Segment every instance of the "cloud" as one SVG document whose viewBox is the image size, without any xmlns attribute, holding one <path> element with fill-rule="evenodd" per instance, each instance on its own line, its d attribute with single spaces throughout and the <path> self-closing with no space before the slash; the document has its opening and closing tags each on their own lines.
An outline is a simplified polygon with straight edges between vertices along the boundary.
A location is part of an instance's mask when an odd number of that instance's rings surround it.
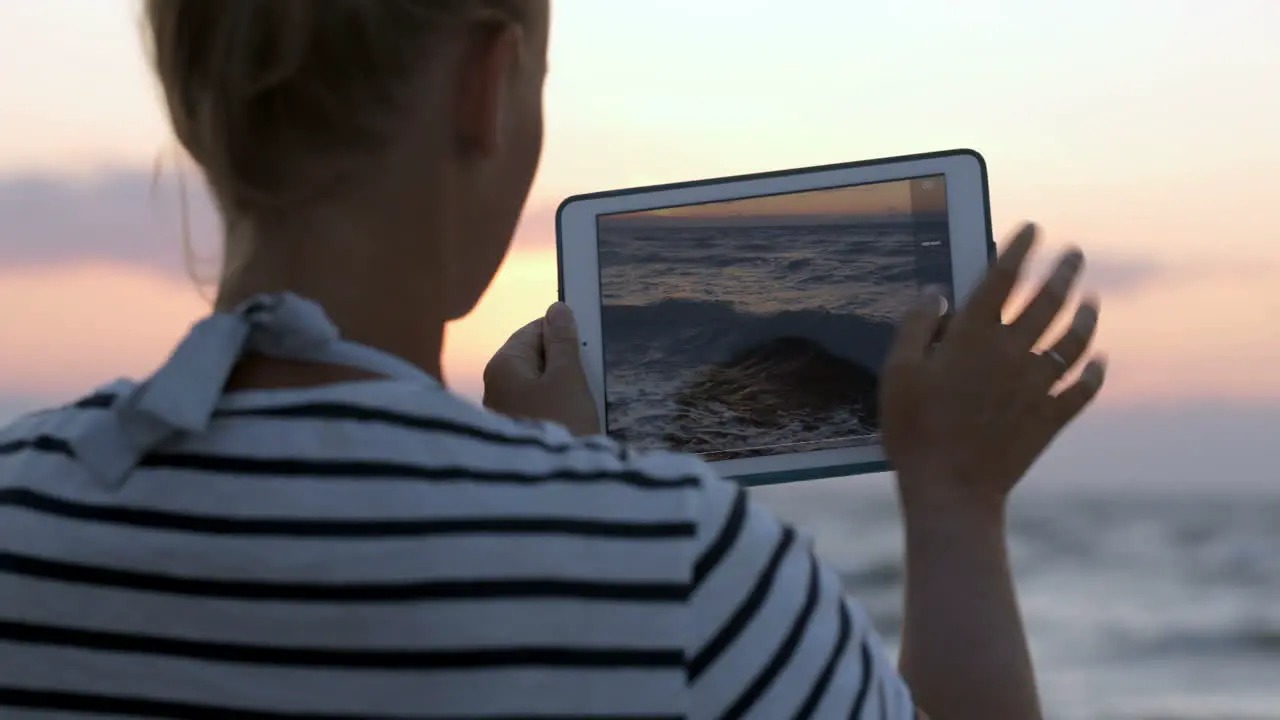
<svg viewBox="0 0 1280 720">
<path fill-rule="evenodd" d="M 1159 263 L 1130 258 L 1112 258 L 1102 257 L 1090 261 L 1087 270 L 1086 285 L 1094 290 L 1108 295 L 1125 294 L 1141 291 L 1153 282 L 1165 278 L 1176 271 Z"/>
<path fill-rule="evenodd" d="M 83 177 L 19 175 L 0 178 L 0 267 L 15 268 L 101 261 L 128 264 L 171 275 L 185 276 L 188 272 L 184 258 L 184 242 L 191 244 L 199 258 L 209 263 L 216 261 L 220 230 L 213 203 L 193 168 L 184 170 L 180 177 L 173 169 L 159 175 L 144 170 L 124 169 Z M 1173 265 L 1142 257 L 1110 255 L 1094 251 L 1090 256 L 1086 286 L 1110 296 L 1145 291 L 1152 283 L 1241 271 L 1238 267 L 1220 267 L 1213 264 Z M 558 200 L 537 200 L 537 191 L 517 230 L 514 246 L 517 250 L 547 249 L 555 246 L 554 218 Z M 1044 250 L 1032 261 L 1031 277 L 1046 272 L 1056 253 Z M 198 268 L 205 277 L 213 274 L 208 264 Z M 185 186 L 186 222 L 182 218 Z"/>
<path fill-rule="evenodd" d="M 513 248 L 517 250 L 551 249 L 555 247 L 556 241 L 555 218 L 558 202 L 541 202 L 531 201 L 523 213 L 513 241 Z"/>
<path fill-rule="evenodd" d="M 1154 283 L 1168 281 L 1193 269 L 1148 258 L 1100 255 L 1092 252 L 1087 254 L 1087 262 L 1082 285 L 1085 289 L 1110 297 L 1138 293 L 1146 290 Z M 1048 250 L 1041 250 L 1030 262 L 1025 277 L 1032 282 L 1038 282 L 1048 275 L 1058 257 L 1058 253 Z M 1211 273 L 1216 269 L 1200 267 L 1201 275 Z"/>
<path fill-rule="evenodd" d="M 102 173 L 86 178 L 62 178 L 54 176 L 19 176 L 0 179 L 0 263 L 7 269 L 100 261 L 137 266 L 169 274 L 183 274 L 183 222 L 178 184 L 139 170 Z M 217 241 L 218 225 L 211 203 L 203 192 L 194 189 L 188 193 L 189 219 L 187 233 L 197 247 L 210 247 Z"/>
<path fill-rule="evenodd" d="M 216 261 L 221 229 L 212 200 L 194 170 L 185 170 L 181 176 L 172 171 L 159 174 L 138 170 L 119 170 L 81 178 L 27 175 L 0 177 L 0 266 L 12 268 L 104 261 L 139 266 L 166 274 L 185 275 L 184 244 L 188 242 L 202 261 Z M 517 234 L 517 248 L 554 247 L 554 206 L 532 206 L 527 211 Z M 184 223 L 184 201 L 187 209 Z"/>
</svg>

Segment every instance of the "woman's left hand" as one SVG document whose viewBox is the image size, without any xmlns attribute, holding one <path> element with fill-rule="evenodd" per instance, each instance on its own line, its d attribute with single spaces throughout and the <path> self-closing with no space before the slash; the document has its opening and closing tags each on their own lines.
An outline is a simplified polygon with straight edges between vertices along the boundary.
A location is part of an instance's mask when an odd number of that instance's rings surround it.
<svg viewBox="0 0 1280 720">
<path fill-rule="evenodd" d="M 518 329 L 489 362 L 484 371 L 484 406 L 496 412 L 513 417 L 544 420 L 561 424 L 577 436 L 599 435 L 602 430 L 594 399 L 590 391 L 581 361 L 578 330 L 571 310 L 561 302 L 550 307 L 546 315 Z"/>
</svg>

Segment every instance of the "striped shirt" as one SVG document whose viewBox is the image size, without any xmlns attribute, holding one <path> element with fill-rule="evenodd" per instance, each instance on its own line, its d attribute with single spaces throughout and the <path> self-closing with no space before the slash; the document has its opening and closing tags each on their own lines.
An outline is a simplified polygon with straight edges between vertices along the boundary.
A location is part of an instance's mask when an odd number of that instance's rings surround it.
<svg viewBox="0 0 1280 720">
<path fill-rule="evenodd" d="M 239 391 L 216 398 L 205 427 L 150 446 L 116 482 L 98 472 L 77 443 L 141 386 L 120 383 L 73 405 L 31 416 L 0 430 L 0 717 L 280 718 L 639 719 L 678 718 L 910 718 L 915 714 L 907 691 L 861 609 L 843 597 L 837 577 L 813 557 L 810 542 L 692 457 L 634 452 L 603 438 L 575 439 L 558 426 L 506 420 L 424 382 L 389 378 L 306 389 Z"/>
</svg>

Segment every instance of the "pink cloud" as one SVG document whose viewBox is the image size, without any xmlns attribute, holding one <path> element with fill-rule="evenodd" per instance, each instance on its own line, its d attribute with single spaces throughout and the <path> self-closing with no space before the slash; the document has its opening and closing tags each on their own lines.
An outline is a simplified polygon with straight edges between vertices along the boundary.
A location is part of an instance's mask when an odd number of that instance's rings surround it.
<svg viewBox="0 0 1280 720">
<path fill-rule="evenodd" d="M 0 264 L 8 268 L 103 261 L 136 266 L 171 275 L 188 275 L 183 242 L 189 242 L 202 261 L 216 261 L 220 227 L 212 200 L 195 172 L 188 169 L 181 178 L 171 171 L 159 175 L 141 170 L 119 170 L 81 178 L 25 175 L 0 177 Z M 516 248 L 523 249 L 554 247 L 554 205 L 532 205 L 525 214 L 516 236 Z M 184 193 L 187 212 L 185 227 L 183 215 Z M 199 269 L 203 275 L 208 269 L 203 262 Z"/>
<path fill-rule="evenodd" d="M 168 274 L 185 276 L 184 233 L 202 260 L 215 259 L 220 231 L 213 203 L 193 170 L 186 170 L 182 180 L 172 170 L 159 176 L 149 171 L 128 169 L 101 173 L 85 178 L 24 175 L 0 177 L 0 263 L 9 268 L 103 261 L 133 265 Z M 1214 273 L 1223 268 L 1170 266 L 1139 257 L 1110 256 L 1096 250 L 1090 254 L 1090 287 L 1108 294 L 1137 292 L 1154 282 L 1184 274 Z M 517 231 L 514 246 L 517 250 L 547 249 L 554 246 L 556 202 L 534 199 L 528 206 Z M 1036 260 L 1036 270 L 1042 270 L 1053 256 L 1047 251 Z M 181 183 L 186 185 L 187 225 L 183 224 Z"/>
<path fill-rule="evenodd" d="M 101 261 L 133 265 L 167 273 L 184 274 L 182 221 L 180 199 L 172 179 L 157 181 L 150 172 L 120 170 L 84 178 L 64 178 L 52 176 L 19 176 L 0 179 L 0 262 L 7 267 L 44 266 Z M 195 190 L 189 193 L 189 232 L 193 241 L 203 247 L 211 246 L 218 231 L 216 216 L 206 194 Z"/>
</svg>

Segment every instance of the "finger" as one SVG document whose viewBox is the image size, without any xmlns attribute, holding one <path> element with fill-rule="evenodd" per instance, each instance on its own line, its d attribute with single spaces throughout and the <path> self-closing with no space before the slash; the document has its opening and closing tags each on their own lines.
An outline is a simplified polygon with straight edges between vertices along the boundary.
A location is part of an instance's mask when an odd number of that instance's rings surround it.
<svg viewBox="0 0 1280 720">
<path fill-rule="evenodd" d="M 513 380 L 518 381 L 536 379 L 544 372 L 543 335 L 542 331 L 543 321 L 540 317 L 517 330 L 495 354 L 485 369 L 484 380 L 486 386 L 503 384 Z"/>
<path fill-rule="evenodd" d="M 937 340 L 948 305 L 946 298 L 938 288 L 928 288 L 919 301 L 912 306 L 899 326 L 886 361 L 887 368 L 895 368 L 913 366 L 923 359 L 927 351 Z"/>
<path fill-rule="evenodd" d="M 972 323 L 1000 324 L 1003 309 L 1020 276 L 1025 263 L 1037 240 L 1037 227 L 1032 223 L 1026 223 L 1014 236 L 1008 245 L 972 293 L 964 309 L 959 312 L 956 319 L 957 327 Z"/>
<path fill-rule="evenodd" d="M 1106 361 L 1102 358 L 1095 358 L 1086 365 L 1079 378 L 1072 384 L 1050 399 L 1051 415 L 1056 424 L 1055 432 L 1069 423 L 1095 399 L 1104 384 L 1106 372 Z"/>
<path fill-rule="evenodd" d="M 939 322 L 934 334 L 930 347 L 932 347 L 943 341 L 947 334 L 952 321 L 955 315 L 948 311 L 939 318 Z"/>
<path fill-rule="evenodd" d="M 1078 249 L 1072 249 L 1064 254 L 1059 260 L 1050 276 L 1043 284 L 1016 319 L 1011 324 L 1011 330 L 1025 350 L 1035 346 L 1062 310 L 1070 296 L 1080 276 L 1084 263 L 1083 253 Z"/>
<path fill-rule="evenodd" d="M 1051 376 L 1050 381 L 1055 382 L 1070 371 L 1084 356 L 1096 333 L 1100 311 L 1098 298 L 1091 297 L 1084 300 L 1077 309 L 1070 326 L 1060 339 L 1047 352 L 1056 362 L 1050 372 Z"/>
<path fill-rule="evenodd" d="M 578 328 L 572 311 L 565 303 L 557 302 L 549 308 L 545 317 L 543 335 L 547 374 L 581 371 L 581 353 Z"/>
</svg>

